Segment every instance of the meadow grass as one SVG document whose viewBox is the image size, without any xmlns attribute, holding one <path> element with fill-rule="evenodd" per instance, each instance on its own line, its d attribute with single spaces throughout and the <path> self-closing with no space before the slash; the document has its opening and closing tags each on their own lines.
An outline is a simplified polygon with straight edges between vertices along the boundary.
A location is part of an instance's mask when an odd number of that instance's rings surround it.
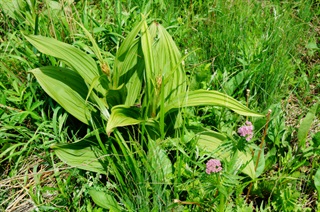
<svg viewBox="0 0 320 212">
<path fill-rule="evenodd" d="M 183 0 L 171 2 L 166 0 L 152 1 L 129 1 L 125 3 L 119 0 L 89 1 L 4 1 L 0 3 L 0 124 L 0 211 L 103 211 L 91 198 L 91 188 L 109 194 L 120 208 L 130 211 L 314 211 L 318 209 L 320 187 L 319 154 L 319 109 L 312 106 L 319 101 L 319 68 L 320 7 L 318 1 L 221 1 L 199 1 Z M 93 36 L 105 62 L 113 66 L 117 50 L 142 13 L 149 13 L 148 22 L 157 21 L 164 25 L 173 37 L 183 55 L 191 53 L 185 60 L 185 68 L 189 77 L 188 87 L 192 90 L 197 88 L 222 91 L 246 104 L 246 90 L 251 89 L 248 99 L 249 107 L 261 112 L 273 109 L 264 147 L 262 170 L 259 177 L 253 180 L 236 169 L 237 155 L 223 162 L 224 173 L 215 178 L 205 173 L 205 162 L 217 154 L 203 154 L 203 150 L 199 149 L 193 134 L 186 129 L 194 126 L 215 129 L 228 135 L 229 139 L 224 148 L 241 148 L 246 145 L 237 134 L 237 129 L 245 120 L 232 112 L 214 107 L 185 108 L 181 126 L 187 126 L 174 133 L 179 139 L 173 137 L 148 143 L 149 138 L 144 128 L 123 130 L 113 138 L 109 138 L 105 146 L 108 153 L 106 167 L 114 171 L 104 175 L 71 167 L 62 162 L 50 148 L 51 144 L 66 144 L 78 141 L 90 134 L 94 141 L 107 139 L 105 134 L 96 134 L 97 129 L 88 127 L 72 117 L 43 91 L 34 76 L 26 71 L 42 66 L 66 66 L 55 58 L 42 54 L 25 39 L 24 35 L 41 35 L 54 38 L 73 45 L 85 51 L 95 59 L 99 59 L 91 46 L 90 38 L 86 34 L 81 25 Z M 251 147 L 255 148 L 259 145 L 266 119 L 252 119 L 256 132 Z M 254 186 L 246 199 L 250 182 Z M 303 122 L 299 120 L 305 117 L 312 117 Z"/>
</svg>

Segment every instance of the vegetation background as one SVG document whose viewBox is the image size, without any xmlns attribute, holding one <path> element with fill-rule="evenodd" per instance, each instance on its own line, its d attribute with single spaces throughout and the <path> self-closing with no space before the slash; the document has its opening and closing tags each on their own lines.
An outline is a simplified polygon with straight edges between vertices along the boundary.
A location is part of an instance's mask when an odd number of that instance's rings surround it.
<svg viewBox="0 0 320 212">
<path fill-rule="evenodd" d="M 0 211 L 7 211 L 126 211 L 317 211 L 320 197 L 320 131 L 319 99 L 320 81 L 320 2 L 316 0 L 295 1 L 215 0 L 172 0 L 104 0 L 100 1 L 46 0 L 1 0 L 0 5 L 0 180 Z M 94 38 L 104 62 L 113 68 L 117 51 L 129 33 L 141 18 L 141 14 L 148 14 L 147 23 L 158 22 L 170 33 L 184 58 L 184 68 L 188 77 L 188 89 L 216 90 L 229 95 L 256 111 L 266 115 L 268 110 L 272 110 L 269 125 L 265 137 L 262 133 L 267 121 L 264 117 L 251 119 L 256 130 L 251 144 L 256 149 L 264 138 L 263 165 L 258 177 L 253 179 L 233 168 L 237 157 L 222 161 L 224 172 L 220 175 L 206 175 L 205 163 L 208 159 L 217 157 L 217 153 L 202 154 L 191 134 L 184 134 L 184 144 L 171 138 L 159 146 L 150 142 L 149 147 L 132 145 L 132 152 L 142 152 L 139 159 L 134 157 L 129 160 L 112 158 L 130 180 L 122 184 L 115 174 L 102 175 L 70 166 L 60 160 L 51 148 L 53 144 L 67 144 L 78 140 L 95 131 L 71 116 L 57 103 L 45 93 L 34 76 L 28 71 L 43 66 L 62 66 L 58 59 L 41 53 L 26 39 L 25 35 L 42 35 L 70 44 L 84 51 L 98 62 L 87 32 Z M 228 110 L 211 105 L 185 109 L 186 124 L 212 129 L 228 135 L 233 147 L 238 149 L 247 145 L 237 134 L 237 130 L 246 119 Z M 154 161 L 143 151 L 147 148 L 163 153 L 160 164 L 170 164 L 174 170 L 168 183 L 160 177 L 152 179 Z M 112 198 L 105 207 L 90 192 L 92 188 L 109 193 Z M 140 182 L 136 181 L 133 173 L 138 171 Z M 136 170 L 129 163 L 137 163 Z M 111 207 L 112 200 L 116 206 Z"/>
</svg>

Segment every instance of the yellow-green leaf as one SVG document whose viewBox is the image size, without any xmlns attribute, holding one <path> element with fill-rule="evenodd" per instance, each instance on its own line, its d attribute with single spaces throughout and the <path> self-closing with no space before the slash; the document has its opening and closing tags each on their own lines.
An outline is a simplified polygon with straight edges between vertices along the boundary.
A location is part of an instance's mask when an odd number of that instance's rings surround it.
<svg viewBox="0 0 320 212">
<path fill-rule="evenodd" d="M 60 59 L 64 61 L 69 65 L 70 65 L 73 70 L 79 73 L 86 83 L 91 84 L 95 78 L 100 75 L 96 64 L 94 60 L 87 54 L 71 45 L 64 43 L 52 38 L 42 37 L 44 36 L 28 35 L 30 36 L 25 36 L 28 41 L 33 45 L 41 52 Z M 100 86 L 99 89 L 103 89 Z"/>
<path fill-rule="evenodd" d="M 171 110 L 172 109 L 177 109 L 182 107 L 199 106 L 211 105 L 214 106 L 220 106 L 228 108 L 241 115 L 247 116 L 251 116 L 262 117 L 263 115 L 255 112 L 249 109 L 233 98 L 225 94 L 221 93 L 217 91 L 199 90 L 195 90 L 197 91 L 192 91 L 185 93 L 180 94 L 179 96 L 170 102 L 168 104 L 165 109 L 165 113 Z"/>
<path fill-rule="evenodd" d="M 84 139 L 84 140 L 70 144 L 60 144 L 54 145 L 51 147 L 55 152 L 58 157 L 63 161 L 69 165 L 72 166 L 76 167 L 80 169 L 96 172 L 103 174 L 107 173 L 101 162 L 102 159 L 103 161 L 103 155 L 101 150 L 96 146 L 92 144 L 90 140 Z"/>
<path fill-rule="evenodd" d="M 112 108 L 110 117 L 107 124 L 106 131 L 108 135 L 115 129 L 113 128 L 138 124 L 142 122 L 140 108 L 134 106 L 132 107 L 121 105 L 119 105 Z"/>
<path fill-rule="evenodd" d="M 42 68 L 37 68 L 30 71 L 37 79 L 42 88 L 46 91 L 46 93 L 56 101 L 67 111 L 72 115 L 84 123 L 88 125 L 91 118 L 91 112 L 95 110 L 93 107 L 86 103 L 85 99 L 88 93 L 88 89 L 84 81 L 79 74 L 69 69 L 58 67 L 40 67 Z"/>
</svg>

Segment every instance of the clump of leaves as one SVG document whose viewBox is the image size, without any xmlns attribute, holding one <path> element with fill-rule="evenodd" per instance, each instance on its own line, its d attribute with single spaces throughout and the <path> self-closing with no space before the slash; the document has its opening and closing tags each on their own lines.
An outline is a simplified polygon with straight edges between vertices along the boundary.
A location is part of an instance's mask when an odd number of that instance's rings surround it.
<svg viewBox="0 0 320 212">
<path fill-rule="evenodd" d="M 91 135 L 76 143 L 60 145 L 54 145 L 53 148 L 61 159 L 70 165 L 83 169 L 104 174 L 112 173 L 120 185 L 117 192 L 131 194 L 130 190 L 126 189 L 128 182 L 121 177 L 127 170 L 131 170 L 133 181 L 144 183 L 147 179 L 156 184 L 160 179 L 166 181 L 172 179 L 172 167 L 168 157 L 156 141 L 164 141 L 169 138 L 179 138 L 184 135 L 183 117 L 181 111 L 185 107 L 207 105 L 213 105 L 226 107 L 241 115 L 250 116 L 261 116 L 227 95 L 216 91 L 199 90 L 191 91 L 187 90 L 187 78 L 182 65 L 184 59 L 181 55 L 173 40 L 164 27 L 154 21 L 148 28 L 145 17 L 136 25 L 123 42 L 116 54 L 113 67 L 106 63 L 103 59 L 100 51 L 91 35 L 83 28 L 93 45 L 92 49 L 99 61 L 99 67 L 93 58 L 84 52 L 68 44 L 49 38 L 31 35 L 26 37 L 39 51 L 62 60 L 65 67 L 46 66 L 31 70 L 44 90 L 73 116 L 96 129 Z M 226 139 L 225 135 L 206 129 L 197 129 L 193 137 L 198 140 L 198 145 L 209 150 L 215 149 Z M 115 205 L 116 200 L 106 192 L 103 196 L 100 191 L 93 190 L 90 194 L 98 205 L 108 209 L 121 210 L 121 208 Z M 244 164 L 247 168 L 242 171 L 254 179 L 255 177 L 251 154 L 238 151 L 239 162 L 236 166 Z M 138 194 L 149 198 L 148 188 L 142 187 L 134 187 Z M 132 208 L 132 202 L 125 202 L 130 196 L 123 195 L 123 199 L 119 197 L 126 208 Z M 128 145 L 125 140 L 146 142 L 146 149 L 137 143 Z M 140 161 L 146 169 L 148 179 L 142 177 Z M 106 156 L 111 152 L 117 155 L 125 155 L 124 161 L 118 157 Z M 161 172 L 153 178 L 155 163 Z M 163 167 L 159 166 L 159 160 L 166 161 L 167 166 Z M 126 129 L 123 134 L 119 132 L 118 128 Z M 221 157 L 227 158 L 231 153 L 221 155 Z M 154 190 L 153 195 L 158 195 L 159 190 Z M 92 135 L 97 136 L 92 140 Z M 105 133 L 107 137 L 100 135 Z M 139 157 L 134 156 L 138 153 Z"/>
</svg>

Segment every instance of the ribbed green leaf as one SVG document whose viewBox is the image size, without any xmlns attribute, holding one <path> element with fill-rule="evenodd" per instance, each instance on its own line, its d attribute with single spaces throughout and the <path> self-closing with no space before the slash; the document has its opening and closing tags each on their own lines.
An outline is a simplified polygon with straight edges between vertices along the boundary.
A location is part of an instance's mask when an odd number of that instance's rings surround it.
<svg viewBox="0 0 320 212">
<path fill-rule="evenodd" d="M 155 141 L 151 140 L 149 140 L 148 147 L 149 151 L 148 152 L 148 160 L 155 174 L 150 177 L 152 177 L 154 182 L 163 183 L 170 183 L 170 181 L 172 177 L 172 164 L 166 153 Z"/>
<path fill-rule="evenodd" d="M 182 67 L 182 60 L 181 55 L 175 43 L 170 35 L 163 26 L 155 22 L 150 26 L 150 32 L 154 41 L 154 43 L 152 47 L 153 51 L 154 60 L 155 66 L 155 77 L 163 76 L 164 89 L 160 92 L 164 92 L 164 100 L 169 101 L 176 98 L 176 96 L 180 94 L 186 90 L 186 75 Z"/>
<path fill-rule="evenodd" d="M 96 172 L 103 174 L 106 174 L 106 170 L 100 162 L 100 160 L 103 160 L 103 155 L 99 147 L 92 145 L 91 141 L 89 140 L 84 140 L 70 144 L 64 144 L 54 145 L 51 147 L 55 152 L 58 157 L 63 161 L 69 165 L 72 166 L 76 167 L 80 169 Z"/>
<path fill-rule="evenodd" d="M 156 92 L 157 88 L 159 87 L 157 82 L 156 81 L 157 76 L 155 71 L 154 60 L 153 49 L 152 51 L 153 46 L 153 42 L 152 37 L 149 30 L 146 22 L 145 21 L 141 29 L 141 46 L 142 48 L 145 67 L 145 86 L 144 90 L 145 94 L 144 102 L 142 102 L 143 105 L 147 108 L 148 108 L 146 111 L 146 115 L 150 117 L 150 116 L 155 117 L 156 113 L 157 105 L 159 101 L 159 92 Z"/>
<path fill-rule="evenodd" d="M 198 90 L 194 91 L 191 91 L 187 93 L 183 93 L 178 96 L 173 101 L 169 102 L 165 109 L 165 113 L 172 109 L 177 109 L 182 107 L 197 106 L 206 106 L 204 105 L 220 106 L 228 108 L 241 115 L 248 116 L 252 116 L 261 117 L 264 115 L 252 111 L 242 104 L 231 97 L 225 94 L 221 93 L 217 91 Z"/>
<path fill-rule="evenodd" d="M 125 55 L 125 59 L 121 62 L 118 57 L 117 60 L 118 58 L 116 65 L 117 69 L 115 70 L 122 70 L 121 76 L 120 76 L 118 85 L 120 86 L 124 84 L 126 86 L 127 90 L 127 95 L 124 97 L 126 98 L 125 105 L 130 106 L 134 105 L 137 101 L 137 99 L 140 94 L 142 86 L 144 69 L 144 63 L 142 55 L 142 52 L 138 43 L 138 40 L 134 40 L 133 44 L 132 42 L 132 47 L 127 51 Z"/>
<path fill-rule="evenodd" d="M 109 209 L 110 211 L 115 212 L 119 211 L 120 212 L 122 211 L 120 207 L 114 198 L 110 195 L 102 191 L 96 191 L 98 190 L 91 189 L 90 191 L 89 189 L 89 194 L 95 203 L 99 206 L 105 209 Z"/>
<path fill-rule="evenodd" d="M 30 35 L 25 38 L 41 52 L 52 56 L 60 59 L 64 61 L 73 68 L 73 70 L 79 73 L 86 83 L 91 84 L 95 77 L 99 77 L 99 72 L 96 64 L 94 60 L 88 55 L 82 51 L 68 44 L 59 41 L 54 39 L 41 36 Z M 98 88 L 101 90 L 101 87 Z"/>
<path fill-rule="evenodd" d="M 138 124 L 142 122 L 143 121 L 141 118 L 141 113 L 140 108 L 136 107 L 130 107 L 122 105 L 119 105 L 112 108 L 111 113 L 110 119 L 109 119 L 107 124 L 106 131 L 108 135 L 112 132 L 114 128 Z"/>
<path fill-rule="evenodd" d="M 265 166 L 265 156 L 263 151 L 261 151 L 258 165 L 255 172 L 256 173 L 256 177 L 258 177 L 264 172 Z M 257 152 L 257 153 L 254 158 L 255 162 L 257 159 L 257 155 L 259 150 L 260 151 L 259 149 Z"/>
<path fill-rule="evenodd" d="M 132 62 L 127 62 L 132 60 L 134 59 L 127 59 L 128 55 L 130 57 L 136 57 L 140 55 L 130 54 L 128 54 L 129 50 L 130 52 L 132 48 L 137 48 L 137 44 L 138 40 L 136 38 L 141 29 L 142 25 L 143 25 L 145 20 L 143 20 L 137 24 L 134 28 L 128 35 L 126 39 L 124 40 L 116 54 L 114 65 L 113 79 L 113 83 L 114 87 L 119 87 L 123 82 L 119 81 L 121 76 L 125 74 L 133 67 Z"/>
<path fill-rule="evenodd" d="M 254 162 L 252 159 L 251 151 L 250 153 L 249 151 L 247 152 L 237 151 L 238 157 L 237 165 L 240 167 L 240 166 L 245 165 L 245 166 L 242 170 L 242 172 L 250 177 L 252 178 L 250 179 L 255 179 L 256 177 L 255 167 Z"/>
<path fill-rule="evenodd" d="M 219 157 L 227 160 L 230 158 L 231 152 L 232 151 L 220 151 L 222 150 L 218 148 L 223 143 L 226 138 L 225 136 L 219 133 L 211 131 L 206 131 L 208 132 L 199 133 L 198 136 L 198 143 L 199 147 L 210 153 L 214 153 Z M 253 179 L 256 177 L 254 163 L 252 159 L 252 156 L 250 152 L 246 152 L 246 153 L 239 151 L 236 152 L 236 153 L 238 157 L 237 166 L 239 167 L 244 165 L 245 166 L 242 170 L 243 173 L 247 175 Z"/>
<path fill-rule="evenodd" d="M 218 134 L 211 133 L 209 134 L 207 133 L 202 133 L 204 134 L 199 134 L 198 137 L 197 142 L 198 140 L 198 146 L 203 149 L 209 152 L 213 153 L 217 151 L 218 151 L 218 147 L 224 142 L 222 141 L 226 139 L 225 138 L 223 139 L 222 140 L 223 136 L 224 135 L 216 133 Z M 230 155 L 226 155 L 225 157 L 229 156 Z"/>
<path fill-rule="evenodd" d="M 118 87 L 125 83 L 127 90 L 127 94 L 126 98 L 125 105 L 130 106 L 134 105 L 136 103 L 141 91 L 143 78 L 144 69 L 144 65 L 143 56 L 140 43 L 140 39 L 136 38 L 141 29 L 141 28 L 144 23 L 143 19 L 129 34 L 122 44 L 117 52 L 115 59 L 114 65 L 113 84 L 114 87 Z"/>
<path fill-rule="evenodd" d="M 320 199 L 320 166 L 317 170 L 315 175 L 314 176 L 314 184 L 318 192 L 318 199 Z"/>
<path fill-rule="evenodd" d="M 86 103 L 85 99 L 88 93 L 88 89 L 85 83 L 79 74 L 69 69 L 57 67 L 44 67 L 40 68 L 37 68 L 30 71 L 37 79 L 42 88 L 46 91 L 46 93 L 56 101 L 67 111 L 75 117 L 84 123 L 88 124 L 91 117 L 91 113 L 94 109 L 93 107 Z"/>
<path fill-rule="evenodd" d="M 317 104 L 314 104 L 301 123 L 299 128 L 297 136 L 299 141 L 299 147 L 303 149 L 305 148 L 306 138 L 307 140 L 308 133 L 311 127 L 313 121 L 316 116 L 317 111 L 319 104 L 320 103 L 315 103 Z"/>
</svg>

